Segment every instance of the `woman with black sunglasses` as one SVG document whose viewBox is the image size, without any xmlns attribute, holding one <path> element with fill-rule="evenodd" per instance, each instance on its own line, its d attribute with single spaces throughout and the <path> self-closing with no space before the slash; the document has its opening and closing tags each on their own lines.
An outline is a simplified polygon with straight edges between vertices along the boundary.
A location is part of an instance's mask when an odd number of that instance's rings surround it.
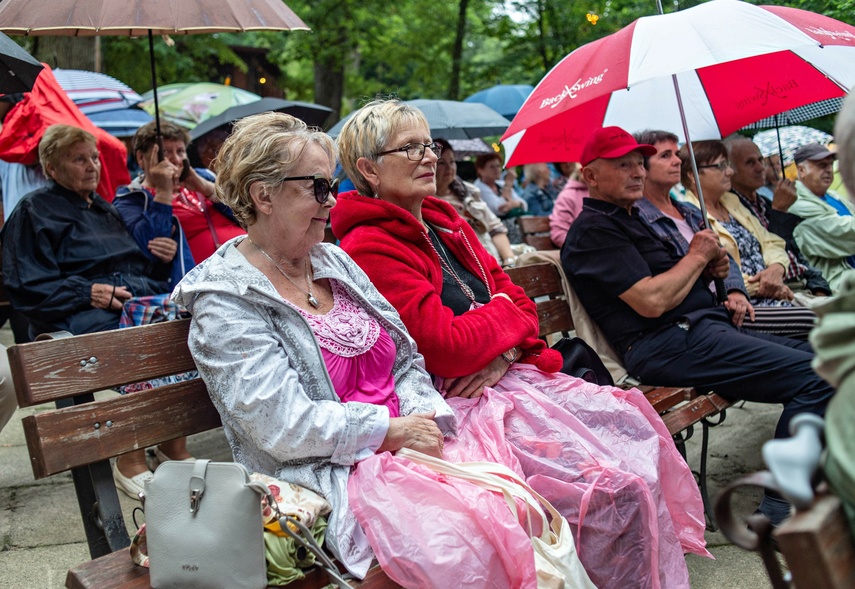
<svg viewBox="0 0 855 589">
<path fill-rule="evenodd" d="M 455 419 L 424 371 L 422 359 L 396 313 L 353 261 L 336 246 L 322 241 L 329 214 L 336 203 L 337 183 L 333 178 L 336 152 L 332 139 L 321 131 L 307 128 L 304 122 L 283 113 L 265 113 L 240 120 L 216 157 L 218 195 L 247 229 L 247 236 L 234 238 L 185 276 L 173 294 L 192 314 L 189 344 L 200 373 L 219 412 L 235 458 L 249 469 L 309 488 L 325 497 L 333 506 L 326 535 L 326 544 L 352 573 L 364 577 L 374 555 L 349 506 L 347 487 L 353 464 L 375 453 L 406 447 L 434 455 L 440 455 L 444 434 L 455 431 Z"/>
</svg>

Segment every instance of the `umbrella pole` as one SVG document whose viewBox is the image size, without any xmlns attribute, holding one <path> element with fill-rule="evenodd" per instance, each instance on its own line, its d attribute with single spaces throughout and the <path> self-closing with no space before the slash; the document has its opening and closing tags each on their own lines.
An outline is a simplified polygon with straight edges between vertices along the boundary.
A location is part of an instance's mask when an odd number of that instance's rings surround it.
<svg viewBox="0 0 855 589">
<path fill-rule="evenodd" d="M 776 114 L 775 117 L 777 141 L 779 150 L 779 161 L 781 169 L 781 177 L 777 179 L 782 180 L 784 177 L 784 161 L 782 145 L 780 133 L 780 123 L 778 118 L 779 114 Z M 778 176 L 776 171 L 776 173 L 776 179 Z"/>
<path fill-rule="evenodd" d="M 154 51 L 153 36 L 152 30 L 148 29 L 148 37 L 150 56 L 150 66 L 155 112 L 156 136 L 156 143 L 158 147 L 158 161 L 163 161 L 164 157 L 164 153 L 159 114 L 159 106 L 157 90 L 156 68 Z"/>
<path fill-rule="evenodd" d="M 708 215 L 703 195 L 702 188 L 699 181 L 699 175 L 684 109 L 677 76 L 675 73 L 672 77 L 673 83 L 682 124 L 696 185 L 698 199 L 702 216 L 702 221 L 705 227 L 709 227 Z M 718 301 L 722 303 L 727 300 L 727 295 L 723 279 L 717 278 L 714 281 Z M 664 12 L 661 0 L 657 0 L 657 8 L 659 15 L 664 14 Z"/>
<path fill-rule="evenodd" d="M 695 179 L 696 190 L 704 226 L 709 228 L 708 214 L 699 177 L 699 174 L 685 114 L 678 81 L 676 75 L 672 75 L 672 79 L 673 83 L 687 147 L 689 152 L 693 175 Z M 714 282 L 717 298 L 719 302 L 723 302 L 727 300 L 727 294 L 723 279 L 715 277 Z"/>
</svg>

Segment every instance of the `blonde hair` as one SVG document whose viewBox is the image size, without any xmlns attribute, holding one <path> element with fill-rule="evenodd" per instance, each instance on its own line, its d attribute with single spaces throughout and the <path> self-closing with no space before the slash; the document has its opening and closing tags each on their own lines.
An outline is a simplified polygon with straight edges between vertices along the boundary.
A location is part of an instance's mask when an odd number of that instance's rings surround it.
<svg viewBox="0 0 855 589">
<path fill-rule="evenodd" d="M 837 147 L 839 172 L 849 194 L 850 199 L 855 200 L 855 98 L 851 93 L 844 101 L 836 121 L 834 129 L 834 136 Z"/>
<path fill-rule="evenodd" d="M 57 167 L 68 150 L 77 143 L 84 142 L 97 147 L 97 138 L 87 131 L 77 127 L 61 124 L 57 124 L 49 127 L 45 132 L 38 146 L 39 159 L 43 169 L 47 173 L 47 166 Z"/>
<path fill-rule="evenodd" d="M 236 219 L 245 227 L 251 226 L 257 220 L 255 208 L 249 188 L 258 181 L 266 188 L 273 189 L 282 184 L 284 178 L 289 177 L 295 165 L 299 160 L 306 145 L 310 142 L 317 144 L 327 153 L 331 166 L 335 166 L 336 152 L 335 143 L 327 134 L 314 127 L 310 128 L 301 120 L 283 113 L 267 112 L 240 119 L 235 125 L 232 133 L 223 144 L 212 165 L 217 169 L 215 188 L 218 199 L 230 207 Z"/>
<path fill-rule="evenodd" d="M 383 150 L 395 129 L 405 124 L 420 124 L 429 129 L 427 121 L 420 110 L 397 99 L 376 99 L 366 104 L 346 121 L 337 139 L 341 163 L 345 171 L 361 194 L 369 196 L 374 195 L 375 189 L 357 169 L 357 161 L 363 157 L 371 161 L 379 161 L 377 153 Z"/>
</svg>

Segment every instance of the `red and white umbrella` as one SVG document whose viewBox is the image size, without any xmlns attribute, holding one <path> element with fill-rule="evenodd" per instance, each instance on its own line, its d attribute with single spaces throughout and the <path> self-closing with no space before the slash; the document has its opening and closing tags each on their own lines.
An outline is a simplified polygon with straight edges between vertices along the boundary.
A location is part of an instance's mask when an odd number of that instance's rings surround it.
<svg viewBox="0 0 855 589">
<path fill-rule="evenodd" d="M 640 18 L 618 32 L 578 48 L 556 65 L 540 82 L 520 110 L 503 136 L 507 165 L 555 161 L 578 161 L 584 142 L 594 129 L 615 124 L 631 132 L 650 128 L 668 130 L 685 139 L 672 76 L 676 74 L 691 140 L 718 139 L 762 118 L 822 100 L 844 96 L 855 83 L 855 27 L 831 18 L 803 10 L 778 6 L 758 6 L 735 0 L 713 0 L 682 11 Z"/>
</svg>

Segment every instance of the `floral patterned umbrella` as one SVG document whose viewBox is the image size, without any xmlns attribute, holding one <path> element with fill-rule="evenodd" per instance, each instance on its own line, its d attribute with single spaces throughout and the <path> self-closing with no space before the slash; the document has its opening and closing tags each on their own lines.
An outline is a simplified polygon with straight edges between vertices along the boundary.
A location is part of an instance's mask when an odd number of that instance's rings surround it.
<svg viewBox="0 0 855 589">
<path fill-rule="evenodd" d="M 801 146 L 810 143 L 819 143 L 823 145 L 830 143 L 833 139 L 832 135 L 810 127 L 802 126 L 787 126 L 760 132 L 755 135 L 752 139 L 765 158 L 777 154 L 781 154 L 784 168 L 793 162 L 793 153 Z M 780 137 L 780 151 L 779 148 L 779 135 Z"/>
</svg>

